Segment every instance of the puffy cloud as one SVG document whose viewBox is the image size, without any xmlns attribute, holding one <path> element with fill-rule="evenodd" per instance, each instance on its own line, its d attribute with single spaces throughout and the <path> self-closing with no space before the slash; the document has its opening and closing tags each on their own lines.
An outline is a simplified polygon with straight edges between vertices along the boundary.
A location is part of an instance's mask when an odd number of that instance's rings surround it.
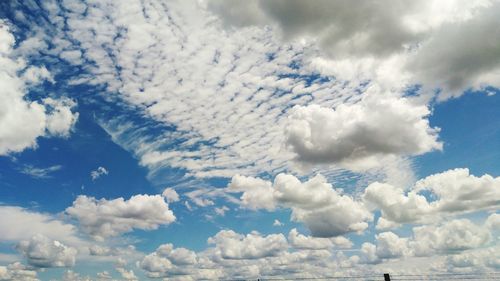
<svg viewBox="0 0 500 281">
<path fill-rule="evenodd" d="M 24 265 L 18 262 L 17 262 L 4 266 L 0 266 L 0 280 L 13 281 L 40 281 L 37 277 L 37 271 L 30 267 Z"/>
<path fill-rule="evenodd" d="M 192 269 L 194 265 L 198 263 L 198 258 L 195 252 L 189 250 L 184 248 L 176 248 L 171 244 L 163 244 L 156 249 L 156 251 L 146 256 L 140 261 L 139 266 L 146 271 L 148 276 L 153 278 L 164 277 L 168 276 L 169 273 L 186 274 L 188 268 Z"/>
<path fill-rule="evenodd" d="M 286 238 L 281 234 L 273 234 L 266 236 L 262 236 L 257 232 L 252 232 L 246 235 L 239 234 L 231 230 L 222 230 L 214 236 L 209 238 L 208 242 L 215 245 L 217 251 L 223 259 L 257 259 L 265 257 L 276 256 L 287 249 L 288 246 Z"/>
<path fill-rule="evenodd" d="M 449 268 L 453 270 L 457 270 L 469 269 L 469 271 L 478 271 L 479 269 L 486 270 L 489 268 L 495 270 L 500 267 L 500 247 L 496 245 L 488 248 L 483 248 L 466 251 L 455 255 L 451 255 L 446 258 L 446 261 Z"/>
<path fill-rule="evenodd" d="M 497 198 L 500 198 L 500 178 L 494 178 L 488 174 L 478 177 L 470 174 L 468 169 L 455 169 L 432 175 L 420 180 L 407 192 L 400 188 L 387 184 L 377 182 L 369 185 L 364 192 L 363 199 L 370 205 L 381 210 L 384 225 L 397 225 L 397 223 L 422 222 L 442 217 L 443 216 L 494 208 L 498 207 L 500 203 Z M 422 195 L 424 191 L 429 193 L 433 201 Z"/>
<path fill-rule="evenodd" d="M 495 178 L 487 174 L 480 177 L 475 176 L 470 174 L 469 169 L 459 169 L 449 170 L 445 172 L 432 175 L 418 181 L 415 186 L 415 191 L 429 191 L 441 200 L 432 203 L 439 211 L 448 212 L 488 209 L 500 206 L 500 177 Z"/>
<path fill-rule="evenodd" d="M 490 229 L 495 230 L 500 229 L 500 214 L 496 213 L 492 213 L 487 219 L 485 223 L 486 227 L 487 227 Z"/>
<path fill-rule="evenodd" d="M 177 202 L 180 200 L 179 197 L 178 193 L 172 188 L 167 188 L 162 192 L 162 196 L 166 199 L 167 203 Z"/>
<path fill-rule="evenodd" d="M 413 104 L 411 100 L 404 98 L 380 98 L 368 97 L 359 102 L 351 105 L 341 104 L 334 109 L 322 107 L 318 105 L 302 106 L 296 106 L 291 112 L 286 132 L 288 146 L 296 155 L 296 159 L 301 162 L 312 164 L 333 163 L 357 170 L 380 166 L 384 157 L 406 155 L 418 155 L 434 150 L 442 150 L 442 143 L 438 141 L 439 128 L 430 127 L 427 117 L 430 113 L 429 109 L 424 105 Z"/>
<path fill-rule="evenodd" d="M 241 2 L 213 0 L 209 2 L 209 7 L 220 16 L 228 26 L 269 25 L 277 26 L 284 38 L 315 41 L 326 55 L 332 59 L 331 64 L 347 64 L 356 74 L 351 77 L 360 76 L 368 80 L 384 80 L 380 72 L 390 73 L 394 77 L 392 87 L 408 84 L 423 84 L 427 89 L 442 88 L 441 99 L 460 95 L 469 88 L 482 88 L 486 85 L 499 86 L 498 82 L 500 63 L 498 59 L 498 28 L 499 20 L 497 16 L 500 6 L 499 1 L 447 1 L 438 3 L 428 2 L 408 3 L 398 0 L 391 1 L 385 5 L 379 5 L 369 0 L 361 1 L 354 7 L 347 1 L 338 1 L 316 0 L 306 2 L 298 1 L 265 1 L 257 0 Z M 337 67 L 336 76 L 345 78 L 346 69 L 342 67 Z M 393 61 L 390 70 L 384 69 Z M 472 39 L 464 42 L 463 38 Z"/>
<path fill-rule="evenodd" d="M 341 236 L 329 238 L 321 238 L 306 236 L 302 234 L 298 233 L 297 229 L 294 228 L 290 231 L 288 236 L 288 240 L 291 246 L 297 249 L 306 249 L 315 250 L 324 249 L 328 249 L 332 248 L 336 246 L 342 248 L 349 248 L 352 246 L 352 242 L 348 239 Z"/>
<path fill-rule="evenodd" d="M 408 239 L 399 237 L 399 236 L 392 232 L 384 232 L 376 235 L 376 253 L 378 257 L 382 259 L 395 258 L 401 257 L 408 254 Z"/>
<path fill-rule="evenodd" d="M 196 263 L 196 254 L 192 251 L 185 248 L 176 248 L 171 244 L 163 244 L 157 248 L 156 253 L 161 256 L 167 258 L 175 265 L 187 265 Z"/>
<path fill-rule="evenodd" d="M 409 239 L 400 237 L 396 234 L 392 232 L 383 232 L 375 236 L 376 240 L 376 245 L 368 242 L 363 243 L 361 249 L 361 262 L 365 263 L 374 264 L 380 263 L 388 259 L 396 259 L 410 254 L 409 243 Z"/>
<path fill-rule="evenodd" d="M 343 195 L 341 191 L 334 189 L 332 185 L 328 183 L 324 177 L 319 174 L 303 183 L 293 175 L 278 174 L 273 183 L 261 179 L 250 177 L 234 176 L 227 189 L 228 192 L 242 192 L 241 198 L 241 206 L 248 208 L 273 210 L 276 206 L 280 206 L 292 209 L 292 219 L 303 223 L 310 229 L 313 236 L 326 237 L 338 236 L 350 232 L 357 232 L 362 231 L 368 227 L 367 222 L 372 220 L 372 216 L 362 203 L 356 201 L 348 195 Z"/>
<path fill-rule="evenodd" d="M 122 233 L 129 232 L 135 228 L 139 229 L 148 230 L 156 229 L 161 225 L 170 224 L 176 219 L 168 205 L 160 195 L 134 195 L 128 201 L 121 198 L 110 200 L 102 199 L 98 200 L 92 197 L 88 197 L 84 195 L 79 195 L 72 205 L 65 210 L 67 214 L 77 219 L 82 229 L 96 239 L 101 240 L 111 236 L 116 236 Z"/>
<path fill-rule="evenodd" d="M 0 206 L 0 241 L 16 241 L 27 240 L 38 234 L 73 245 L 83 244 L 79 237 L 78 239 L 76 227 L 61 220 L 49 214 L 34 212 L 20 207 L 10 206 Z"/>
<path fill-rule="evenodd" d="M 36 141 L 38 137 L 60 136 L 67 137 L 77 120 L 78 114 L 71 111 L 76 103 L 66 98 L 55 99 L 48 97 L 35 102 L 26 98 L 29 88 L 46 79 L 51 80 L 50 74 L 44 67 L 26 66 L 26 62 L 20 57 L 13 57 L 15 40 L 4 21 L 0 21 L 0 62 L 3 71 L 0 75 L 0 83 L 3 87 L 2 102 L 0 106 L 0 155 L 23 151 L 24 149 L 36 147 Z M 25 73 L 20 77 L 19 72 Z"/>
<path fill-rule="evenodd" d="M 109 173 L 107 169 L 101 166 L 99 166 L 96 170 L 92 170 L 90 174 L 91 177 L 93 181 L 94 181 L 100 177 L 108 174 Z"/>
<path fill-rule="evenodd" d="M 116 270 L 120 273 L 121 277 L 125 280 L 138 280 L 138 279 L 134 273 L 134 271 L 132 270 L 127 270 L 123 268 L 116 268 Z"/>
<path fill-rule="evenodd" d="M 16 245 L 16 249 L 25 256 L 29 264 L 38 267 L 72 267 L 75 263 L 75 257 L 77 253 L 76 249 L 67 246 L 56 240 L 52 240 L 42 235 L 35 235 L 29 240 L 22 241 Z"/>
<path fill-rule="evenodd" d="M 489 242 L 491 238 L 490 234 L 487 228 L 477 225 L 466 219 L 459 219 L 457 220 L 450 221 L 437 226 L 431 225 L 416 227 L 413 229 L 414 235 L 414 240 L 411 244 L 416 256 L 428 256 L 436 252 L 449 253 L 471 249 L 479 248 Z"/>
<path fill-rule="evenodd" d="M 230 184 L 227 186 L 228 192 L 241 192 L 243 193 L 240 199 L 241 201 L 241 205 L 246 208 L 255 210 L 258 209 L 265 209 L 271 211 L 276 208 L 276 201 L 273 192 L 272 183 L 258 178 L 236 175 L 232 177 Z"/>
</svg>

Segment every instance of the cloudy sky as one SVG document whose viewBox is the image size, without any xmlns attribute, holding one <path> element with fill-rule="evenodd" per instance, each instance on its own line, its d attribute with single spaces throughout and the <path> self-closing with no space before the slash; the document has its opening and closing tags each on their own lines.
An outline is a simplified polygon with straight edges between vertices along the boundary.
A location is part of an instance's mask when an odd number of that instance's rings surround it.
<svg viewBox="0 0 500 281">
<path fill-rule="evenodd" d="M 294 278 L 334 276 L 380 276 L 385 272 L 401 276 L 429 274 L 477 274 L 491 278 L 500 271 L 500 27 L 500 0 L 381 1 L 315 0 L 226 1 L 104 0 L 4 1 L 0 2 L 0 280 L 184 280 L 250 278 Z"/>
</svg>

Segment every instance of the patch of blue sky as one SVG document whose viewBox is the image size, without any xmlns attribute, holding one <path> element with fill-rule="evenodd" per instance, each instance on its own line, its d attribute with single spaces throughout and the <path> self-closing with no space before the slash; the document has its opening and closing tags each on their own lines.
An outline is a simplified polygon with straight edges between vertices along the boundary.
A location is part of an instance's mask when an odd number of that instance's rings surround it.
<svg viewBox="0 0 500 281">
<path fill-rule="evenodd" d="M 436 126 L 441 128 L 439 135 L 444 144 L 443 151 L 435 151 L 415 158 L 416 173 L 418 178 L 456 168 L 469 168 L 473 175 L 480 176 L 486 173 L 496 175 L 500 169 L 500 129 L 498 125 L 500 121 L 500 95 L 487 95 L 495 89 L 489 89 L 488 91 L 476 93 L 467 93 L 460 98 L 452 99 L 442 103 L 435 104 L 429 120 L 432 127 Z"/>
</svg>

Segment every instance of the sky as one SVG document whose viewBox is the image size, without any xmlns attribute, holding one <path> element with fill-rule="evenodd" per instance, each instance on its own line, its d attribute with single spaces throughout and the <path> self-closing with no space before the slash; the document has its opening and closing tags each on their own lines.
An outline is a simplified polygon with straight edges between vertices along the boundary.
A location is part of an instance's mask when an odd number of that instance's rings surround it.
<svg viewBox="0 0 500 281">
<path fill-rule="evenodd" d="M 500 271 L 500 37 L 500 0 L 385 1 L 311 0 L 186 1 L 146 0 L 68 0 L 26 1 L 0 0 L 0 280 L 169 280 L 282 279 L 336 277 L 381 278 L 386 271 L 396 277 L 456 276 L 497 278 Z"/>
</svg>

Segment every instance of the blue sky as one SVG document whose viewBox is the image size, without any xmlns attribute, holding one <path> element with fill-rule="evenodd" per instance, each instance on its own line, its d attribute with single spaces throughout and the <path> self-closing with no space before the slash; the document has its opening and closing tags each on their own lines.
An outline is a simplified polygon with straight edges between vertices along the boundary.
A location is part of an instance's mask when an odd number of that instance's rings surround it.
<svg viewBox="0 0 500 281">
<path fill-rule="evenodd" d="M 68 1 L 5 1 L 0 4 L 0 79 L 2 102 L 0 106 L 0 280 L 185 280 L 278 277 L 284 278 L 394 274 L 491 274 L 499 271 L 498 255 L 500 184 L 500 71 L 499 1 L 453 1 L 438 4 L 425 1 L 406 6 L 393 0 L 385 8 L 363 0 L 357 8 L 340 1 Z"/>
</svg>

